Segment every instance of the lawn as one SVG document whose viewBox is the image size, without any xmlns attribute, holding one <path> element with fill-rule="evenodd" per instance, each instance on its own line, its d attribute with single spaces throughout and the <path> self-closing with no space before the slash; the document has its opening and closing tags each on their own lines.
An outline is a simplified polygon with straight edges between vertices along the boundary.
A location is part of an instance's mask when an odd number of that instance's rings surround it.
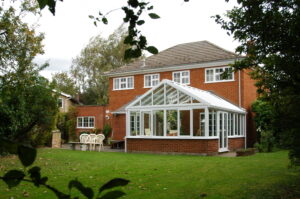
<svg viewBox="0 0 300 199">
<path fill-rule="evenodd" d="M 121 177 L 130 180 L 130 184 L 121 188 L 127 195 L 123 198 L 130 198 L 143 199 L 152 198 L 159 199 L 163 198 L 168 199 L 186 199 L 201 198 L 200 194 L 206 198 L 295 198 L 300 196 L 300 174 L 294 169 L 288 169 L 288 155 L 286 151 L 282 151 L 271 153 L 262 153 L 246 157 L 212 157 L 181 155 L 134 154 L 100 152 L 88 152 L 53 149 L 39 149 L 36 163 L 34 164 L 42 167 L 42 174 L 49 177 L 49 184 L 67 193 L 68 181 L 77 177 L 80 181 L 96 190 L 103 184 L 109 180 L 116 177 Z M 22 198 L 25 196 L 29 198 L 55 198 L 54 194 L 43 188 L 36 188 L 27 183 L 21 183 L 21 185 L 10 190 L 6 186 L 1 180 L 0 185 L 0 198 Z M 2 175 L 8 170 L 14 168 L 22 168 L 16 157 L 8 157 L 4 158 L 0 158 L 0 175 Z"/>
</svg>

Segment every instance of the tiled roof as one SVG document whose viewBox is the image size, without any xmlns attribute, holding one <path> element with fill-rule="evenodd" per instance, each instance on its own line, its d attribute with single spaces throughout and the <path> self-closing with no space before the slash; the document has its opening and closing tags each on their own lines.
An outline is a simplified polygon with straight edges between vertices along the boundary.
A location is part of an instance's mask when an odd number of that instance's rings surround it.
<svg viewBox="0 0 300 199">
<path fill-rule="evenodd" d="M 226 50 L 218 46 L 207 41 L 200 41 L 196 42 L 180 44 L 162 51 L 155 55 L 150 56 L 144 60 L 139 60 L 111 71 L 107 75 L 131 71 L 142 70 L 170 67 L 178 66 L 182 65 L 202 63 L 233 59 L 239 58 L 243 57 L 231 52 Z"/>
</svg>

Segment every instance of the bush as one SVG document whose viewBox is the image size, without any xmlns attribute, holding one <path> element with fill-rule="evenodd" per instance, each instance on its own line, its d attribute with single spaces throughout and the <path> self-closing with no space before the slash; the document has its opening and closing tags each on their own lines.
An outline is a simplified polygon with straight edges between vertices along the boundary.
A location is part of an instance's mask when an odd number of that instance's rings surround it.
<svg viewBox="0 0 300 199">
<path fill-rule="evenodd" d="M 240 149 L 236 151 L 236 156 L 240 157 L 241 156 L 245 156 L 254 155 L 256 151 L 256 149 L 254 148 L 248 148 L 246 149 Z"/>
<path fill-rule="evenodd" d="M 68 132 L 68 135 L 69 141 L 77 141 L 78 139 L 77 135 L 76 134 L 77 112 L 76 108 L 74 107 L 70 107 L 70 108 L 67 114 L 67 119 L 66 124 Z"/>
<path fill-rule="evenodd" d="M 260 133 L 260 142 L 255 144 L 255 149 L 256 147 L 259 151 L 260 152 L 272 152 L 275 145 L 275 139 L 272 131 L 269 131 L 265 130 Z"/>
</svg>

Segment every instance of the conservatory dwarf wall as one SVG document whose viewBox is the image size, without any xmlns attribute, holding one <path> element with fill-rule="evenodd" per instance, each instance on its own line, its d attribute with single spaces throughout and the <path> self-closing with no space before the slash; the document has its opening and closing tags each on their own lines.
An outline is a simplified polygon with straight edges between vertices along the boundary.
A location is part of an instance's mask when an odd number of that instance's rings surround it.
<svg viewBox="0 0 300 199">
<path fill-rule="evenodd" d="M 173 82 L 169 80 L 163 80 L 159 85 L 153 88 L 127 106 L 126 111 L 126 151 L 133 151 L 173 152 L 192 153 L 211 153 L 231 150 L 244 147 L 246 130 L 246 124 L 245 111 L 214 94 L 213 93 Z"/>
</svg>

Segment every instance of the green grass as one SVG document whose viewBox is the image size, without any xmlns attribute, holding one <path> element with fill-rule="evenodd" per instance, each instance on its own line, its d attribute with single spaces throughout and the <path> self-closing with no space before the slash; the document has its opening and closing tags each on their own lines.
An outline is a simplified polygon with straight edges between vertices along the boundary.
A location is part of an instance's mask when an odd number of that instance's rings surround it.
<svg viewBox="0 0 300 199">
<path fill-rule="evenodd" d="M 89 186 L 96 190 L 102 185 L 109 180 L 116 177 L 121 177 L 130 180 L 130 184 L 121 188 L 127 195 L 123 198 L 130 198 L 143 199 L 152 198 L 159 199 L 163 198 L 168 199 L 187 199 L 200 198 L 201 194 L 208 195 L 204 198 L 296 198 L 300 196 L 300 174 L 294 169 L 288 169 L 288 156 L 286 151 L 282 151 L 271 153 L 262 153 L 246 157 L 211 157 L 180 155 L 129 154 L 122 153 L 88 152 L 53 149 L 39 149 L 38 156 L 35 165 L 42 167 L 42 175 L 50 177 L 48 183 L 61 190 L 67 192 L 68 181 L 77 177 L 84 185 Z M 54 194 L 43 188 L 36 188 L 27 183 L 21 183 L 21 185 L 10 190 L 8 190 L 6 185 L 1 180 L 0 185 L 0 198 L 8 198 L 12 196 L 15 198 L 23 198 L 25 194 L 30 198 L 55 198 Z M 0 158 L 0 175 L 13 168 L 21 169 L 22 167 L 16 157 L 7 157 L 5 158 Z"/>
</svg>

